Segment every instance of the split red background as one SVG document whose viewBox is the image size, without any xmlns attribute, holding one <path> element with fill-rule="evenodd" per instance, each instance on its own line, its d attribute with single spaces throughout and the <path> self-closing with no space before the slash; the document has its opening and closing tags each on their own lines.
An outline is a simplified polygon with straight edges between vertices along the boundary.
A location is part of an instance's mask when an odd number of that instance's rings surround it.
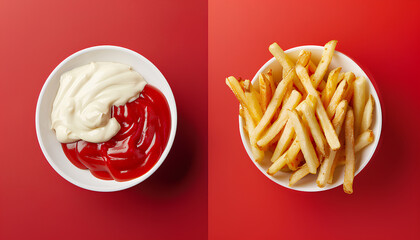
<svg viewBox="0 0 420 240">
<path fill-rule="evenodd" d="M 258 1 L 210 0 L 209 6 L 209 239 L 262 239 L 270 237 L 288 239 L 420 239 L 420 201 L 418 145 L 420 114 L 418 110 L 419 96 L 418 58 L 420 53 L 420 3 L 416 1 L 362 1 L 358 0 L 344 1 L 280 1 L 276 0 Z M 238 119 L 238 102 L 223 81 L 230 75 L 252 78 L 261 66 L 272 57 L 267 48 L 274 40 L 284 49 L 302 45 L 323 45 L 331 39 L 338 39 L 337 50 L 347 54 L 369 71 L 376 81 L 382 98 L 383 119 L 382 143 L 375 156 L 367 166 L 355 179 L 354 194 L 350 196 L 343 192 L 342 187 L 319 193 L 306 193 L 293 191 L 279 186 L 264 176 L 252 163 L 243 148 L 239 134 Z"/>
<path fill-rule="evenodd" d="M 207 85 L 207 2 L 191 0 L 173 1 L 169 0 L 153 1 L 81 1 L 12 1 L 0 1 L 0 69 L 1 73 L 0 102 L 1 115 L 0 122 L 0 239 L 206 239 L 207 232 L 207 88 L 201 87 L 191 88 L 191 83 L 201 86 Z M 137 51 L 156 65 L 167 79 L 173 90 L 178 109 L 178 131 L 172 150 L 163 165 L 145 182 L 128 190 L 112 193 L 97 193 L 78 188 L 64 180 L 49 166 L 38 145 L 35 130 L 35 110 L 37 98 L 43 84 L 52 70 L 67 56 L 84 48 L 103 44 L 118 45 Z"/>
</svg>

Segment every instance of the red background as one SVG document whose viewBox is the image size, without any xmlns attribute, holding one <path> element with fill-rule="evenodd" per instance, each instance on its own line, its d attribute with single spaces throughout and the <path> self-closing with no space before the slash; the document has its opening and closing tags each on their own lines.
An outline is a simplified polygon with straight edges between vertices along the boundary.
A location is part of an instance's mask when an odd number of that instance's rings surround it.
<svg viewBox="0 0 420 240">
<path fill-rule="evenodd" d="M 420 239 L 420 188 L 418 184 L 420 164 L 418 157 L 418 140 L 420 116 L 418 94 L 420 86 L 418 72 L 420 48 L 420 3 L 416 1 L 327 1 L 256 1 L 210 0 L 209 6 L 209 239 L 261 239 L 267 237 L 290 239 Z M 230 75 L 252 78 L 259 68 L 272 57 L 267 48 L 274 40 L 284 49 L 307 44 L 323 45 L 331 39 L 338 39 L 337 49 L 353 58 L 372 74 L 382 96 L 383 120 L 382 143 L 373 159 L 355 179 L 354 194 L 349 196 L 343 192 L 342 187 L 319 193 L 306 193 L 294 191 L 281 187 L 264 176 L 249 159 L 241 143 L 238 126 L 238 102 L 225 83 L 225 78 Z"/>
<path fill-rule="evenodd" d="M 0 239 L 206 239 L 207 232 L 207 88 L 207 47 L 207 2 L 194 0 L 168 1 L 49 1 L 0 1 L 0 63 L 1 69 L 0 106 L 2 111 L 0 121 L 0 170 Z M 145 182 L 128 190 L 112 193 L 97 193 L 78 188 L 61 178 L 49 165 L 38 146 L 35 130 L 35 108 L 38 95 L 44 82 L 50 73 L 64 58 L 81 49 L 100 44 L 118 45 L 137 51 L 155 64 L 167 79 L 173 90 L 178 109 L 178 132 L 171 152 L 161 167 Z"/>
</svg>

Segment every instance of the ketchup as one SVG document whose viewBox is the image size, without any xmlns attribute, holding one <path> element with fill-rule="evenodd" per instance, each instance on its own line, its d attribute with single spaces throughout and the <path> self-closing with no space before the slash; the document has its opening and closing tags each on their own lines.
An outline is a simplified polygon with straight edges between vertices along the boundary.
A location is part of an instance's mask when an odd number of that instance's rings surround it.
<svg viewBox="0 0 420 240">
<path fill-rule="evenodd" d="M 168 104 L 162 93 L 154 87 L 146 85 L 137 99 L 122 106 L 113 106 L 112 110 L 112 114 L 121 126 L 120 131 L 112 138 L 109 141 L 101 143 L 92 143 L 81 140 L 73 143 L 62 143 L 62 147 L 67 158 L 77 167 L 81 169 L 88 169 L 95 177 L 106 180 L 127 181 L 138 177 L 149 171 L 156 163 L 159 159 L 168 142 L 171 124 L 171 118 Z"/>
</svg>

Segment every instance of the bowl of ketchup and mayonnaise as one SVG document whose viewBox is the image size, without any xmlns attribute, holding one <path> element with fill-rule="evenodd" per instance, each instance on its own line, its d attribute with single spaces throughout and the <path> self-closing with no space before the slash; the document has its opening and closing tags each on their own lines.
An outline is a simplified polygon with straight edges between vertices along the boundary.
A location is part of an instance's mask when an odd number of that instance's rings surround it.
<svg viewBox="0 0 420 240">
<path fill-rule="evenodd" d="M 177 122 L 177 114 L 175 100 L 169 84 L 159 70 L 148 60 L 132 50 L 115 46 L 95 46 L 76 52 L 64 60 L 55 68 L 46 81 L 39 96 L 36 111 L 36 129 L 39 144 L 46 158 L 55 171 L 68 181 L 84 189 L 105 192 L 122 190 L 140 183 L 156 171 L 165 159 L 169 152 L 175 137 Z"/>
</svg>

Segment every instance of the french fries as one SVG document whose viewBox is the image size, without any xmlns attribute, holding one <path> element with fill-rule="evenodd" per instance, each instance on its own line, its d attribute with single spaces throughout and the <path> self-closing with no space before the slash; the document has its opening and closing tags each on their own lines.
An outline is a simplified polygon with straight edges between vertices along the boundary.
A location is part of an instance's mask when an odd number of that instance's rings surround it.
<svg viewBox="0 0 420 240">
<path fill-rule="evenodd" d="M 354 90 L 354 85 L 355 77 L 354 73 L 350 72 L 346 72 L 343 76 L 344 76 L 344 81 L 348 81 L 347 82 L 349 86 L 345 94 L 345 99 L 350 103 L 351 100 L 353 96 Z"/>
<path fill-rule="evenodd" d="M 330 119 L 334 116 L 337 106 L 342 99 L 344 99 L 345 95 L 346 92 L 348 88 L 348 84 L 347 81 L 342 81 L 337 88 L 332 97 L 326 110 L 327 114 Z"/>
<path fill-rule="evenodd" d="M 304 66 L 306 66 L 310 57 L 311 53 L 302 50 L 296 66 L 296 72 L 298 76 L 301 80 L 308 94 L 315 96 L 317 100 L 317 104 L 316 111 L 318 119 L 319 119 L 327 141 L 330 147 L 334 150 L 339 149 L 341 145 L 329 119 L 324 107 L 323 106 L 320 98 L 318 93 L 314 87 L 311 82 L 308 74 Z"/>
<path fill-rule="evenodd" d="M 282 134 L 279 139 L 274 152 L 271 159 L 271 162 L 275 162 L 285 151 L 289 145 L 294 135 L 294 130 L 291 121 L 287 121 L 287 123 L 283 130 Z"/>
<path fill-rule="evenodd" d="M 363 77 L 357 77 L 351 72 L 341 72 L 342 68 L 338 67 L 329 72 L 328 71 L 338 41 L 332 40 L 325 45 L 321 60 L 317 67 L 313 62 L 309 51 L 301 50 L 296 63 L 283 51 L 277 43 L 270 45 L 269 50 L 282 67 L 282 77 L 278 78 L 270 69 L 258 75 L 256 81 L 252 83 L 248 80 L 232 77 L 226 78 L 226 83 L 239 101 L 240 105 L 239 113 L 242 119 L 244 133 L 249 137 L 250 149 L 255 161 L 266 169 L 268 174 L 274 177 L 292 172 L 289 181 L 289 186 L 295 186 L 299 180 L 310 174 L 316 174 L 316 184 L 321 188 L 334 182 L 334 173 L 337 166 L 345 165 L 343 190 L 349 194 L 353 192 L 353 183 L 357 160 L 355 154 L 374 141 L 374 135 L 371 128 L 374 123 L 374 116 L 375 100 L 369 93 L 369 86 L 367 80 Z M 325 82 L 324 76 L 329 76 Z M 265 164 L 271 164 L 267 169 Z"/>
<path fill-rule="evenodd" d="M 348 104 L 347 100 L 342 100 L 338 105 L 336 111 L 336 113 L 332 122 L 334 128 L 338 136 L 340 134 L 342 125 L 343 124 L 345 115 L 347 111 Z"/>
<path fill-rule="evenodd" d="M 247 109 L 242 108 L 243 117 L 245 121 L 245 127 L 247 131 L 248 135 L 249 134 L 255 129 L 255 124 L 250 115 Z M 256 162 L 261 162 L 264 158 L 264 151 L 263 151 L 257 147 L 255 143 L 251 142 L 251 150 L 255 159 Z"/>
<path fill-rule="evenodd" d="M 261 107 L 263 112 L 265 112 L 272 97 L 273 92 L 272 91 L 272 86 L 267 78 L 265 74 L 260 74 L 259 77 L 259 91 L 261 99 Z"/>
<path fill-rule="evenodd" d="M 309 169 L 309 173 L 316 174 L 319 163 L 316 153 L 306 130 L 302 123 L 302 121 L 298 114 L 296 110 L 295 110 L 287 112 L 289 113 L 289 120 L 291 120 L 296 133 L 296 138 L 301 148 L 301 150 L 304 156 Z"/>
<path fill-rule="evenodd" d="M 291 110 L 295 108 L 298 104 L 302 98 L 301 94 L 297 91 L 293 90 L 288 100 L 284 105 L 277 119 L 266 132 L 257 143 L 260 148 L 263 148 L 267 146 L 277 135 L 287 122 L 287 110 Z"/>
<path fill-rule="evenodd" d="M 249 108 L 247 108 L 248 113 L 249 111 L 249 109 L 253 109 L 258 115 L 258 119 L 262 115 L 262 111 L 260 103 L 258 94 L 253 86 L 249 80 L 245 80 L 243 83 L 245 96 L 247 99 Z"/>
<path fill-rule="evenodd" d="M 271 166 L 267 172 L 268 174 L 272 175 L 279 171 L 281 169 L 287 164 L 288 168 L 291 170 L 296 170 L 301 159 L 298 158 L 301 149 L 297 139 L 295 139 L 290 147 L 281 157 L 274 161 L 274 162 Z"/>
<path fill-rule="evenodd" d="M 373 120 L 373 116 L 374 100 L 372 95 L 370 95 L 368 100 L 364 108 L 364 109 L 361 122 L 360 131 L 360 132 L 364 132 L 368 130 L 369 129 L 371 125 Z"/>
<path fill-rule="evenodd" d="M 301 179 L 310 173 L 309 170 L 309 168 L 307 164 L 303 164 L 301 168 L 294 172 L 291 176 L 289 180 L 289 186 L 292 186 Z"/>
<path fill-rule="evenodd" d="M 281 104 L 282 104 L 281 110 L 282 108 L 283 110 L 283 108 L 289 99 L 291 95 L 293 90 L 294 90 L 292 86 L 289 86 L 286 91 L 285 96 L 284 96 Z M 300 94 L 299 92 L 295 90 L 297 92 Z M 278 113 L 279 114 L 280 111 L 278 111 Z M 278 116 L 277 114 L 277 118 Z"/>
<path fill-rule="evenodd" d="M 270 167 L 267 172 L 268 174 L 273 175 L 276 173 L 287 164 L 287 153 L 284 153 L 281 157 L 276 160 Z"/>
<path fill-rule="evenodd" d="M 338 150 L 332 150 L 327 158 L 325 158 L 321 165 L 320 171 L 318 175 L 317 181 L 317 185 L 321 188 L 325 187 L 327 181 L 330 177 L 332 170 L 333 163 Z M 346 100 L 342 100 L 338 106 L 337 109 L 337 113 L 333 121 L 335 132 L 339 135 L 341 131 L 342 125 L 344 121 L 347 107 L 348 104 Z"/>
<path fill-rule="evenodd" d="M 354 116 L 353 111 L 350 107 L 346 115 L 345 126 L 345 150 L 346 160 L 345 165 L 344 182 L 343 187 L 345 192 L 349 194 L 353 194 L 353 183 L 355 168 L 355 158 L 354 135 Z"/>
<path fill-rule="evenodd" d="M 283 68 L 283 75 L 287 75 L 285 73 L 289 72 L 290 70 L 294 68 L 294 64 L 293 63 L 290 59 L 284 52 L 277 43 L 274 43 L 269 46 L 269 50 L 272 55 L 279 61 Z M 300 79 L 297 79 L 293 70 L 293 82 L 300 92 L 304 92 L 304 89 L 302 85 L 299 80 Z"/>
<path fill-rule="evenodd" d="M 324 107 L 327 107 L 336 89 L 337 84 L 343 79 L 341 79 L 339 78 L 341 70 L 341 67 L 338 67 L 330 72 L 328 78 L 325 89 L 323 90 L 322 95 L 322 101 L 324 105 Z M 344 77 L 344 75 L 341 76 Z"/>
<path fill-rule="evenodd" d="M 287 164 L 288 168 L 292 171 L 294 171 L 298 170 L 300 163 L 305 161 L 303 154 L 300 150 L 300 147 L 298 142 L 296 142 L 296 146 L 292 145 L 290 149 L 289 147 L 288 154 L 288 160 Z M 294 156 L 291 154 L 295 154 L 297 151 L 296 157 L 292 158 Z M 292 150 L 294 147 L 294 151 Z"/>
<path fill-rule="evenodd" d="M 318 149 L 324 157 L 326 154 L 326 141 L 317 120 L 315 116 L 315 109 L 316 103 L 315 101 L 315 105 L 310 103 L 308 105 L 307 101 L 304 101 L 302 107 L 302 112 L 301 110 L 302 115 L 304 115 L 308 124 L 312 135 Z M 309 94 L 308 98 L 314 96 L 310 95 Z"/>
<path fill-rule="evenodd" d="M 279 83 L 276 89 L 275 93 L 268 106 L 263 116 L 254 130 L 249 137 L 253 140 L 252 141 L 256 142 L 258 138 L 268 125 L 279 107 L 282 100 L 286 91 L 286 90 L 292 81 L 294 69 L 292 68 L 288 73 L 286 77 Z"/>
<path fill-rule="evenodd" d="M 354 88 L 353 105 L 355 121 L 355 133 L 356 137 L 358 135 L 360 131 L 361 123 L 365 106 L 369 96 L 369 87 L 367 81 L 364 77 L 358 77 L 354 82 Z"/>
<path fill-rule="evenodd" d="M 230 88 L 239 101 L 242 106 L 248 110 L 251 116 L 251 117 L 255 123 L 258 123 L 262 117 L 262 112 L 257 109 L 251 107 L 250 100 L 246 98 L 244 91 L 235 77 L 231 76 L 226 79 L 226 83 Z"/>
<path fill-rule="evenodd" d="M 324 90 L 326 86 L 326 82 L 322 80 L 318 86 L 318 90 L 321 91 L 323 91 Z M 309 75 L 309 70 L 308 73 Z"/>
<path fill-rule="evenodd" d="M 328 184 L 332 184 L 333 183 L 334 175 L 336 167 L 340 165 L 344 165 L 345 164 L 345 160 L 344 162 L 340 162 L 340 158 L 342 158 L 342 149 L 343 151 L 342 147 L 336 154 L 335 158 L 332 165 L 329 175 L 329 178 L 327 182 Z"/>
<path fill-rule="evenodd" d="M 366 131 L 359 135 L 356 140 L 355 143 L 355 152 L 358 152 L 365 147 L 374 141 L 374 135 L 372 130 L 366 130 Z"/>
<path fill-rule="evenodd" d="M 308 71 L 312 72 L 310 73 L 315 73 L 317 67 L 316 66 L 312 61 L 309 61 L 308 67 Z"/>
<path fill-rule="evenodd" d="M 269 69 L 267 73 L 264 74 L 266 78 L 270 84 L 271 85 L 272 95 L 274 95 L 276 87 L 278 84 L 279 83 L 275 81 L 272 74 L 272 69 Z"/>
<path fill-rule="evenodd" d="M 315 72 L 312 76 L 311 79 L 315 88 L 316 89 L 326 73 L 328 69 L 328 67 L 332 59 L 337 42 L 336 40 L 333 40 L 329 42 L 324 46 L 324 50 L 320 63 L 319 63 Z"/>
</svg>

